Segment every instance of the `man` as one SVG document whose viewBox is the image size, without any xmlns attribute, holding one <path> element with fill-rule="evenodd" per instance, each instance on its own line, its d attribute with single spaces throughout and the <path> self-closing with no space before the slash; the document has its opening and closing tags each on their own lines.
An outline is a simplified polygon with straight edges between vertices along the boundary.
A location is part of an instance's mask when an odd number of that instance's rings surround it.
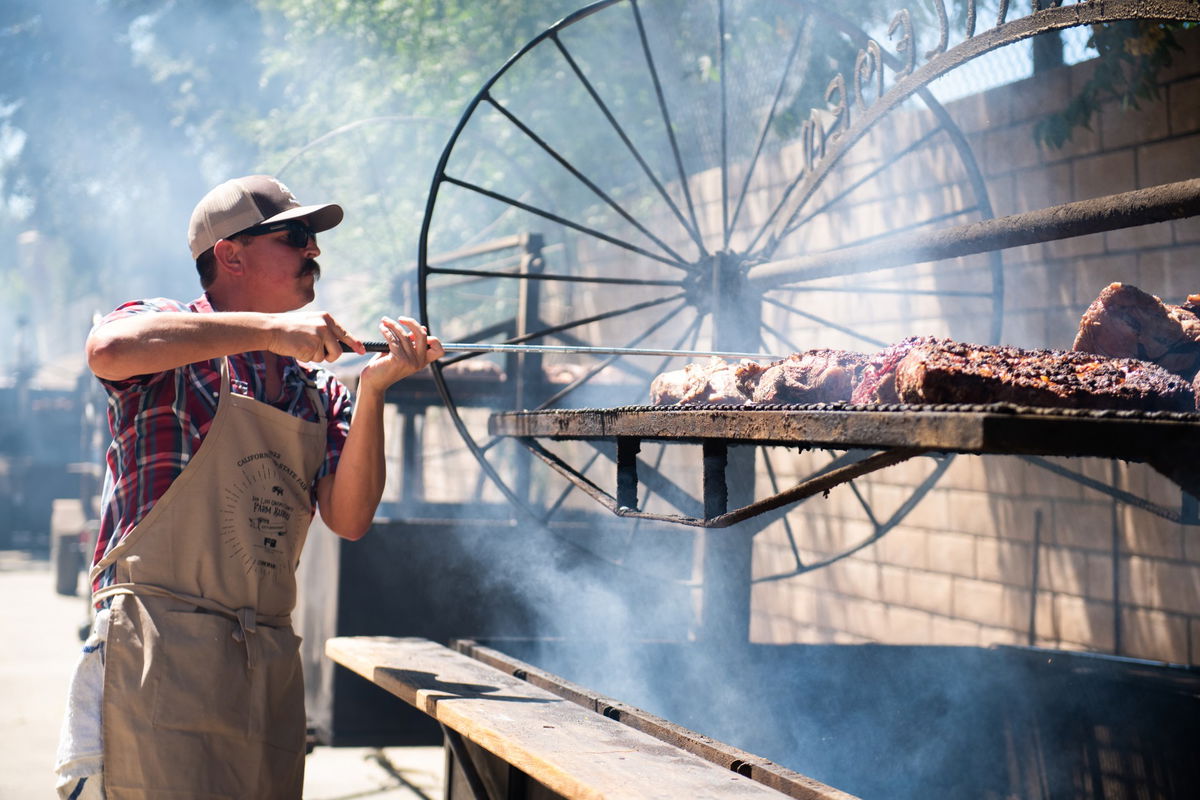
<svg viewBox="0 0 1200 800">
<path fill-rule="evenodd" d="M 367 531 L 384 488 L 383 411 L 386 388 L 443 355 L 441 344 L 412 319 L 382 319 L 380 329 L 390 348 L 363 366 L 353 404 L 345 387 L 328 373 L 299 363 L 337 360 L 344 344 L 361 356 L 364 345 L 326 312 L 293 313 L 313 301 L 319 253 L 315 235 L 339 224 L 344 213 L 337 204 L 302 206 L 285 186 L 267 175 L 231 179 L 208 193 L 192 212 L 188 239 L 205 294 L 188 305 L 162 299 L 125 303 L 91 331 L 85 346 L 89 365 L 109 393 L 111 435 L 101 528 L 91 574 L 98 618 L 75 676 L 57 764 L 60 797 L 157 798 L 300 798 L 302 789 L 306 726 L 298 649 L 289 621 L 296 593 L 294 572 L 315 505 L 328 528 L 354 541 Z"/>
</svg>

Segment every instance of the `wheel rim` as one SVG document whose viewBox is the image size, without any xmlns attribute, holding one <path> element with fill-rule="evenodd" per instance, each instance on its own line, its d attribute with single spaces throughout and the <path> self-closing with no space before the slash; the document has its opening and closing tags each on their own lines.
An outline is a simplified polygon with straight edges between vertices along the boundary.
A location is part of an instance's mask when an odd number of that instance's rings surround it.
<svg viewBox="0 0 1200 800">
<path fill-rule="evenodd" d="M 904 69 L 901 56 L 884 50 L 830 75 L 802 71 L 806 37 L 840 34 L 851 49 L 870 54 L 868 34 L 818 4 L 802 0 L 750 3 L 657 3 L 604 0 L 563 19 L 509 59 L 470 103 L 443 152 L 432 183 L 420 240 L 421 318 L 447 339 L 513 341 L 786 352 L 824 347 L 872 350 L 898 338 L 874 330 L 948 336 L 965 341 L 999 342 L 1003 318 L 1003 262 L 999 251 L 937 264 L 816 275 L 755 287 L 744 309 L 761 324 L 714 342 L 720 304 L 745 287 L 761 264 L 848 247 L 913 230 L 934 230 L 994 216 L 981 172 L 965 136 L 928 89 L 932 81 L 980 55 L 1045 31 L 1136 15 L 1135 3 L 1116 4 L 1107 11 L 1088 8 L 1086 21 L 1065 7 L 993 27 L 937 54 L 881 92 L 875 76 Z M 477 277 L 471 293 L 455 291 L 432 255 L 456 248 L 452 233 L 477 208 L 493 204 L 505 210 L 497 233 L 539 232 L 544 248 L 525 268 L 499 267 L 509 276 Z M 456 427 L 502 494 L 531 517 L 544 521 L 565 504 L 561 492 L 532 490 L 515 464 L 517 448 L 482 434 L 481 424 L 459 412 L 455 379 L 439 366 L 434 375 Z M 523 408 L 640 405 L 649 377 L 681 362 L 619 359 L 592 360 L 580 380 L 524 397 Z M 542 189 L 552 202 L 544 206 L 530 201 L 510 172 L 476 159 L 477 173 L 463 169 L 463 156 L 477 151 L 487 141 L 530 173 L 555 175 Z M 632 43 L 640 74 L 603 68 L 619 42 Z M 824 96 L 826 113 L 788 118 L 814 92 Z M 572 447 L 584 473 L 605 461 L 580 445 Z M 536 318 L 521 320 L 516 306 L 532 293 L 540 300 Z M 890 528 L 888 514 L 877 515 L 863 502 L 876 534 Z M 772 189 L 773 168 L 800 159 Z M 880 202 L 890 192 L 916 198 L 909 204 Z M 758 87 L 735 86 L 731 76 L 754 76 Z M 509 363 L 510 374 L 542 359 Z M 888 299 L 864 310 L 862 298 Z M 475 305 L 483 298 L 494 303 L 486 314 Z M 928 472 L 934 481 L 944 468 L 943 461 Z M 886 154 L 872 165 L 868 151 Z"/>
</svg>

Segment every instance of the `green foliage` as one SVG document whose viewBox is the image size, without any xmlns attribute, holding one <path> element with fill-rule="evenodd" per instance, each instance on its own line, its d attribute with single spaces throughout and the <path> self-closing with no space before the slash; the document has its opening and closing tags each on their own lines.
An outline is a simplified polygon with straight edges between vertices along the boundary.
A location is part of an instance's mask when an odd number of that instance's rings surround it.
<svg viewBox="0 0 1200 800">
<path fill-rule="evenodd" d="M 1078 128 L 1092 130 L 1093 120 L 1105 103 L 1116 102 L 1122 110 L 1140 108 L 1140 103 L 1158 99 L 1160 91 L 1157 81 L 1160 71 L 1171 65 L 1174 53 L 1182 50 L 1173 34 L 1175 30 L 1191 27 L 1191 23 L 1167 23 L 1151 20 L 1140 20 L 1094 26 L 1088 45 L 1099 52 L 1092 75 L 1062 111 L 1048 116 L 1038 122 L 1033 130 L 1036 140 L 1054 148 L 1061 148 Z"/>
</svg>

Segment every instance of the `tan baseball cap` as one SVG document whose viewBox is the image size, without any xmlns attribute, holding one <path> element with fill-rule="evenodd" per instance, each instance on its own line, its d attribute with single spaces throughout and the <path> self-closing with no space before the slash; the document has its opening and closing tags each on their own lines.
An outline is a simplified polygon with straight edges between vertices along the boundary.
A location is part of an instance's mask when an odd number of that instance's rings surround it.
<svg viewBox="0 0 1200 800">
<path fill-rule="evenodd" d="M 343 209 L 337 204 L 301 205 L 287 187 L 274 177 L 266 175 L 252 175 L 226 181 L 208 192 L 195 207 L 190 220 L 188 238 L 193 259 L 214 246 L 217 241 L 253 226 L 292 219 L 303 219 L 315 233 L 333 228 L 343 220 Z"/>
</svg>

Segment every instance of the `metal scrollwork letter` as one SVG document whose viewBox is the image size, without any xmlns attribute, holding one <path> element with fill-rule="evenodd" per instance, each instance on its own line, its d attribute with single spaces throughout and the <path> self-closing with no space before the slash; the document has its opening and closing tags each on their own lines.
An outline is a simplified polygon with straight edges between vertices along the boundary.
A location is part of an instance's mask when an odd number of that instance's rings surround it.
<svg viewBox="0 0 1200 800">
<path fill-rule="evenodd" d="M 860 110 L 865 110 L 866 104 L 863 93 L 863 84 L 876 76 L 878 85 L 876 99 L 883 94 L 883 65 L 881 47 L 873 40 L 869 40 L 866 47 L 857 54 L 854 75 L 855 99 Z"/>
<path fill-rule="evenodd" d="M 901 9 L 893 19 L 888 29 L 888 37 L 890 41 L 897 28 L 903 28 L 903 34 L 896 46 L 897 53 L 906 55 L 906 66 L 898 73 L 897 77 L 903 77 L 909 74 L 914 70 L 916 57 L 911 14 L 907 9 Z"/>
<path fill-rule="evenodd" d="M 966 38 L 974 37 L 976 21 L 976 4 L 975 0 L 967 0 L 966 9 Z"/>
<path fill-rule="evenodd" d="M 822 124 L 817 117 L 817 112 L 813 109 L 809 119 L 802 124 L 801 133 L 802 150 L 805 172 L 811 172 L 824 153 L 825 137 L 825 132 Z"/>
<path fill-rule="evenodd" d="M 997 26 L 1005 24 L 1008 7 L 1008 0 L 999 0 L 997 19 Z"/>
<path fill-rule="evenodd" d="M 840 132 L 849 128 L 850 107 L 848 102 L 844 77 L 841 73 L 837 73 L 827 86 L 824 97 L 826 104 L 830 103 L 832 97 L 836 94 L 837 102 L 829 109 L 834 114 L 834 119 L 829 129 L 827 139 L 829 141 L 835 140 Z"/>
<path fill-rule="evenodd" d="M 925 53 L 925 58 L 929 59 L 945 51 L 948 43 L 949 23 L 944 0 L 934 0 L 939 22 L 939 40 L 937 45 L 932 49 Z"/>
</svg>

